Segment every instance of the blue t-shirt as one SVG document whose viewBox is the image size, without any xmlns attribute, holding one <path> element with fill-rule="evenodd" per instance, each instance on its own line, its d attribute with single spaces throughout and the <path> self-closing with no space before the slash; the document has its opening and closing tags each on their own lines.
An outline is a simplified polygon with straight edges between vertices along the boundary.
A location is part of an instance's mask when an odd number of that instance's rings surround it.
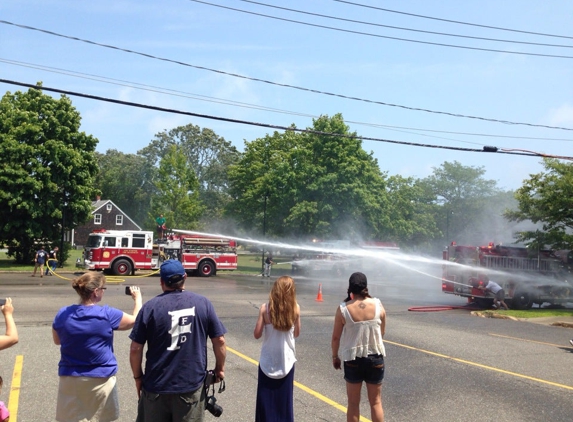
<svg viewBox="0 0 573 422">
<path fill-rule="evenodd" d="M 107 306 L 95 306 L 73 305 L 59 309 L 52 326 L 59 336 L 61 347 L 61 359 L 59 363 L 59 376 L 109 377 L 117 373 L 117 362 L 113 352 L 113 331 L 118 329 L 123 315 L 123 311 Z"/>
<path fill-rule="evenodd" d="M 203 296 L 187 291 L 178 290 L 164 293 L 146 302 L 138 315 L 130 337 L 134 341 L 143 345 L 147 343 L 146 361 L 143 382 L 143 387 L 146 391 L 159 394 L 174 394 L 192 392 L 198 389 L 203 384 L 207 368 L 207 339 L 223 336 L 227 331 L 217 316 L 211 302 Z"/>
<path fill-rule="evenodd" d="M 46 251 L 44 250 L 38 250 L 37 253 L 37 263 L 40 264 L 44 264 L 48 255 Z"/>
</svg>

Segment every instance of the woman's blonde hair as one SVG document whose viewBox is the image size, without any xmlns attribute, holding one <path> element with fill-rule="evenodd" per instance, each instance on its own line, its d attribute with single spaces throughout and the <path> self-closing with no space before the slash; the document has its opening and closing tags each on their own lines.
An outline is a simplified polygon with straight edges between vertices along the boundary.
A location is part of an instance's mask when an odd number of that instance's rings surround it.
<svg viewBox="0 0 573 422">
<path fill-rule="evenodd" d="M 271 323 L 276 330 L 283 331 L 289 331 L 293 326 L 297 317 L 297 313 L 296 290 L 294 280 L 287 276 L 281 276 L 275 282 L 269 296 L 269 314 Z"/>
<path fill-rule="evenodd" d="M 78 294 L 83 302 L 88 301 L 95 290 L 104 286 L 106 281 L 105 275 L 101 272 L 90 271 L 77 278 L 72 281 L 72 286 Z"/>
</svg>

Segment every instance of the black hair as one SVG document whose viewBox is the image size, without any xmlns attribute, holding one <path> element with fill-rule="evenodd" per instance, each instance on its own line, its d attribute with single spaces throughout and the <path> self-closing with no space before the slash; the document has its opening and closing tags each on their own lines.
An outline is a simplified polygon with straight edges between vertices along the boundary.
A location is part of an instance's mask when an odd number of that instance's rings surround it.
<svg viewBox="0 0 573 422">
<path fill-rule="evenodd" d="M 344 302 L 347 302 L 351 300 L 351 294 L 358 295 L 365 297 L 370 297 L 367 286 L 367 279 L 366 275 L 360 272 L 355 272 L 350 276 L 349 281 L 349 286 L 347 292 L 348 295 Z"/>
</svg>

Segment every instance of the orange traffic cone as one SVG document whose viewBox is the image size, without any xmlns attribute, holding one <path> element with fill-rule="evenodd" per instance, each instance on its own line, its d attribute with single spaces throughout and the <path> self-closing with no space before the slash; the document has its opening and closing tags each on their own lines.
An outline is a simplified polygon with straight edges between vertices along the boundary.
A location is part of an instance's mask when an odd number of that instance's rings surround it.
<svg viewBox="0 0 573 422">
<path fill-rule="evenodd" d="M 319 287 L 317 296 L 316 301 L 319 302 L 323 302 L 322 291 L 322 284 L 319 284 Z"/>
</svg>

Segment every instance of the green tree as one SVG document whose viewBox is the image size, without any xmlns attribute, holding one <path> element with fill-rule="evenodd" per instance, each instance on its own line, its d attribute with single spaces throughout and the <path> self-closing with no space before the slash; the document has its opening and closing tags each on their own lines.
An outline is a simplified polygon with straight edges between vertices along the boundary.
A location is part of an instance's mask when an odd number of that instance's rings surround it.
<svg viewBox="0 0 573 422">
<path fill-rule="evenodd" d="M 500 193 L 496 181 L 484 179 L 485 171 L 484 167 L 463 166 L 460 162 L 453 162 L 445 162 L 439 167 L 433 169 L 433 174 L 421 181 L 428 193 L 433 195 L 435 204 L 440 205 L 434 209 L 436 223 L 443 235 L 442 239 L 435 239 L 442 246 L 455 239 L 458 243 L 469 243 L 482 242 L 476 238 L 477 228 L 482 226 L 493 213 L 486 208 L 487 199 Z"/>
<path fill-rule="evenodd" d="M 80 115 L 72 105 L 71 100 L 63 95 L 59 100 L 43 94 L 40 89 L 31 89 L 26 92 L 5 93 L 0 102 L 0 154 L 2 161 L 0 168 L 0 217 L 3 222 L 0 232 L 0 241 L 8 245 L 10 255 L 15 257 L 18 262 L 30 263 L 37 242 L 53 243 L 60 239 L 62 232 L 86 221 L 91 212 L 91 201 L 95 195 L 94 182 L 97 166 L 94 154 L 97 139 L 80 131 Z"/>
<path fill-rule="evenodd" d="M 517 240 L 535 246 L 543 247 L 547 246 L 557 249 L 573 249 L 573 164 L 561 162 L 555 159 L 544 159 L 543 163 L 545 171 L 532 175 L 517 192 L 515 196 L 518 202 L 517 210 L 505 212 L 506 217 L 513 221 L 519 222 L 528 220 L 541 224 L 541 230 L 522 231 L 518 233 Z"/>
<path fill-rule="evenodd" d="M 216 220 L 222 216 L 223 210 L 230 200 L 228 192 L 228 181 L 227 168 L 241 156 L 238 150 L 229 142 L 215 134 L 211 129 L 203 128 L 190 124 L 166 131 L 158 133 L 149 145 L 137 153 L 147 158 L 152 165 L 157 165 L 161 159 L 169 150 L 170 146 L 177 145 L 186 158 L 188 167 L 194 170 L 198 183 L 198 191 L 200 200 L 208 211 L 206 218 L 210 220 Z"/>
<path fill-rule="evenodd" d="M 133 154 L 126 154 L 111 148 L 104 154 L 96 153 L 99 171 L 95 180 L 95 187 L 101 191 L 102 198 L 111 200 L 139 225 L 151 228 L 155 226 L 147 221 L 151 205 L 151 197 L 155 190 L 155 186 L 152 182 L 158 169 L 149 163 L 144 156 Z"/>
<path fill-rule="evenodd" d="M 156 191 L 152 197 L 152 212 L 148 217 L 154 221 L 156 216 L 163 214 L 168 228 L 187 229 L 197 229 L 199 218 L 203 210 L 199 198 L 199 184 L 193 169 L 189 167 L 184 152 L 176 145 L 170 145 L 161 159 L 155 182 Z"/>
<path fill-rule="evenodd" d="M 332 117 L 322 116 L 314 121 L 310 133 L 278 132 L 246 143 L 244 154 L 238 163 L 230 167 L 231 193 L 233 200 L 227 210 L 242 226 L 258 233 L 265 232 L 270 236 L 363 239 L 381 238 L 399 241 L 399 237 L 407 231 L 400 226 L 407 212 L 395 216 L 390 214 L 391 207 L 386 176 L 380 172 L 377 161 L 363 149 L 360 139 L 345 125 L 341 114 Z M 414 222 L 409 229 L 412 233 L 417 231 Z M 400 183 L 396 180 L 396 190 Z"/>
</svg>

